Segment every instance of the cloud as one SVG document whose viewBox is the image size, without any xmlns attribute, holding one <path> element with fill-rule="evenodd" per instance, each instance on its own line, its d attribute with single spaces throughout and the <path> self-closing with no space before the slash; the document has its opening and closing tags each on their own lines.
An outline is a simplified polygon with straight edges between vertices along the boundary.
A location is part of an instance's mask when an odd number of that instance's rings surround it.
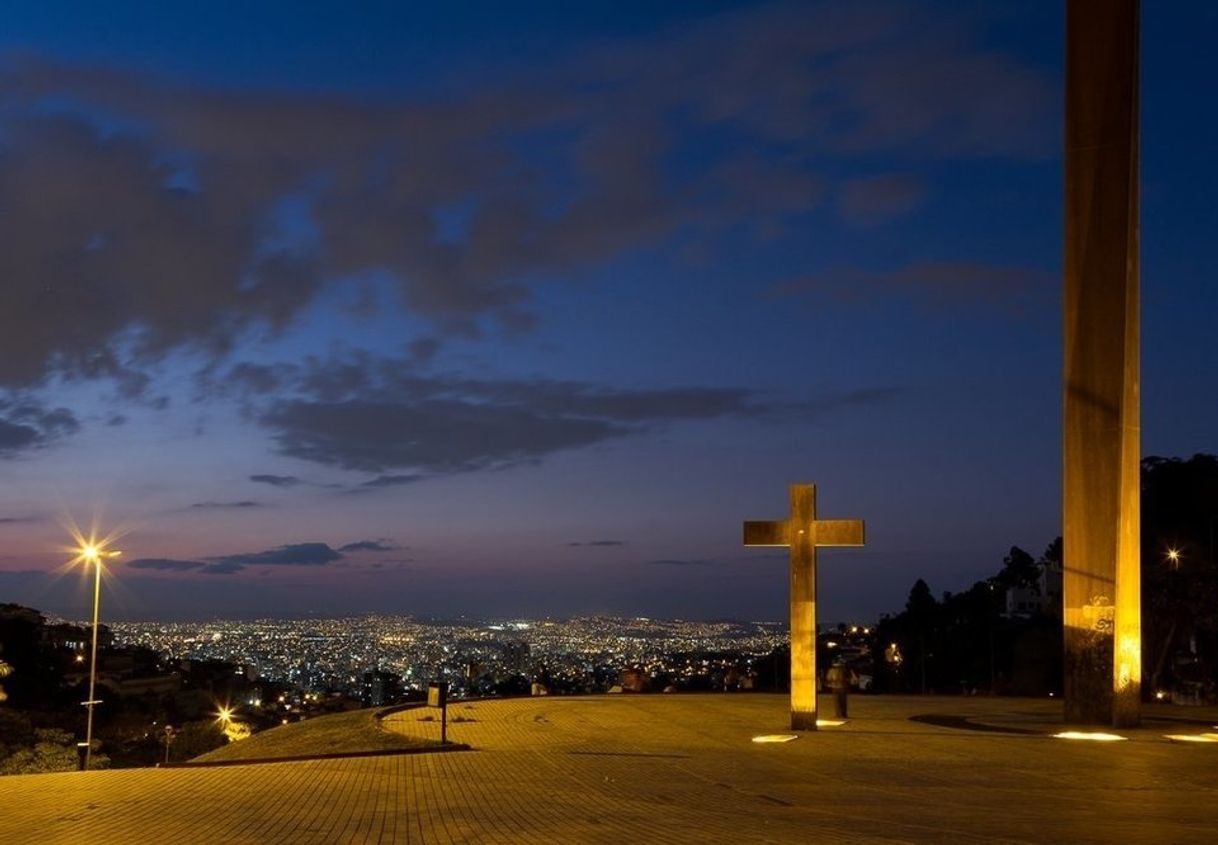
<svg viewBox="0 0 1218 845">
<path fill-rule="evenodd" d="M 157 558 L 141 558 L 126 562 L 126 567 L 132 569 L 138 569 L 181 572 L 201 569 L 207 566 L 204 562 L 197 561 Z"/>
<path fill-rule="evenodd" d="M 849 180 L 843 185 L 839 199 L 839 209 L 843 217 L 849 222 L 860 225 L 874 225 L 904 214 L 913 209 L 925 194 L 925 188 L 920 179 L 905 174 L 889 174 Z"/>
<path fill-rule="evenodd" d="M 134 569 L 180 572 L 195 571 L 206 574 L 235 574 L 250 566 L 323 566 L 342 559 L 344 555 L 323 543 L 310 542 L 285 545 L 261 552 L 204 558 L 200 560 L 188 560 L 157 558 L 143 558 L 129 561 L 125 566 Z"/>
<path fill-rule="evenodd" d="M 223 502 L 208 501 L 193 504 L 189 507 L 196 509 L 243 509 L 265 507 L 263 503 L 250 500 L 239 500 L 241 501 Z"/>
<path fill-rule="evenodd" d="M 284 476 L 268 474 L 258 474 L 249 476 L 249 480 L 256 483 L 261 483 L 283 488 L 296 486 L 303 482 L 297 476 Z"/>
<path fill-rule="evenodd" d="M 36 445 L 38 438 L 38 430 L 26 425 L 17 425 L 4 420 L 0 420 L 0 455 L 7 455 Z"/>
<path fill-rule="evenodd" d="M 0 387 L 35 387 L 54 375 L 112 379 L 131 397 L 146 389 L 148 367 L 183 348 L 215 362 L 251 331 L 279 334 L 330 285 L 380 272 L 393 280 L 403 306 L 429 324 L 427 338 L 477 333 L 492 323 L 517 331 L 530 326 L 530 291 L 521 279 L 564 278 L 677 235 L 714 242 L 728 226 L 771 228 L 816 206 L 838 167 L 895 148 L 912 157 L 1029 157 L 1051 150 L 1056 139 L 1056 82 L 1052 75 L 993 48 L 975 19 L 966 28 L 919 5 L 784 4 L 706 16 L 659 34 L 597 46 L 577 45 L 566 58 L 532 72 L 493 73 L 442 98 L 364 100 L 327 93 L 220 90 L 165 82 L 105 67 L 71 65 L 36 56 L 10 56 L 0 64 L 0 192 L 6 224 L 0 232 L 0 273 L 8 293 L 0 322 L 7 353 L 0 361 Z M 9 450 L 29 448 L 38 437 L 9 419 L 0 433 Z M 435 352 L 426 341 L 412 350 L 421 361 Z"/>
<path fill-rule="evenodd" d="M 339 547 L 338 551 L 342 553 L 358 552 L 363 551 L 373 551 L 378 552 L 399 550 L 401 547 L 391 541 L 382 539 L 380 540 L 368 540 L 352 542 Z"/>
<path fill-rule="evenodd" d="M 344 359 L 316 362 L 299 374 L 296 397 L 272 401 L 258 417 L 283 455 L 353 470 L 385 473 L 393 469 L 411 470 L 405 474 L 383 474 L 362 486 L 382 487 L 413 483 L 425 475 L 501 468 L 536 461 L 558 451 L 590 446 L 680 421 L 717 419 L 729 416 L 761 416 L 773 410 L 744 389 L 692 387 L 642 390 L 613 388 L 589 383 L 541 379 L 491 381 L 447 376 L 418 376 L 407 362 L 356 354 Z"/>
<path fill-rule="evenodd" d="M 337 403 L 294 401 L 281 403 L 261 419 L 272 430 L 280 454 L 352 470 L 379 471 L 393 467 L 415 467 L 438 473 L 502 467 L 540 458 L 548 453 L 592 444 L 627 433 L 626 428 L 604 420 L 548 418 L 522 408 L 485 406 L 463 401 L 435 401 L 410 405 L 400 402 L 351 400 Z"/>
<path fill-rule="evenodd" d="M 220 560 L 203 566 L 200 571 L 206 574 L 232 574 L 243 571 L 246 565 L 240 561 L 232 560 Z"/>
<path fill-rule="evenodd" d="M 710 565 L 712 561 L 700 559 L 660 559 L 648 561 L 648 565 L 671 567 L 701 567 Z"/>
<path fill-rule="evenodd" d="M 409 485 L 417 482 L 423 480 L 424 476 L 417 474 L 401 474 L 397 475 L 382 475 L 361 483 L 360 488 L 380 488 Z"/>
<path fill-rule="evenodd" d="M 574 547 L 584 546 L 589 547 L 613 547 L 626 545 L 626 541 L 616 540 L 595 540 L 593 541 L 579 542 L 579 541 L 566 544 L 569 546 Z"/>
<path fill-rule="evenodd" d="M 11 458 L 23 453 L 43 448 L 61 438 L 75 433 L 81 428 L 74 414 L 66 408 L 49 409 L 33 402 L 0 399 L 0 459 Z"/>
<path fill-rule="evenodd" d="M 621 438 L 651 433 L 679 423 L 737 418 L 810 420 L 830 411 L 887 399 L 894 391 L 890 388 L 864 388 L 823 394 L 799 401 L 775 400 L 744 388 L 692 386 L 634 389 L 585 382 L 539 378 L 489 380 L 420 371 L 410 358 L 378 357 L 358 349 L 302 363 L 274 365 L 277 390 L 269 396 L 262 390 L 233 395 L 245 403 L 247 415 L 268 431 L 279 454 L 344 469 L 380 474 L 346 491 L 352 494 L 412 484 L 440 475 L 536 463 L 557 452 L 596 446 Z"/>
<path fill-rule="evenodd" d="M 0 517 L 0 525 L 11 524 L 26 524 L 41 521 L 41 517 L 27 516 L 25 517 Z"/>
<path fill-rule="evenodd" d="M 857 268 L 840 268 L 771 285 L 767 293 L 770 297 L 781 298 L 820 294 L 846 300 L 864 300 L 876 297 L 902 296 L 951 305 L 963 302 L 979 302 L 1018 312 L 1027 310 L 1031 303 L 1053 290 L 1055 279 L 1050 273 L 1037 269 L 961 261 L 926 261 L 913 263 L 891 270 L 865 270 Z"/>
<path fill-rule="evenodd" d="M 226 567 L 238 567 L 262 565 L 287 566 L 322 566 L 343 558 L 343 554 L 333 549 L 326 543 L 314 542 L 284 545 L 270 550 L 255 553 L 239 554 L 207 559 L 214 571 L 220 571 Z M 234 569 L 228 569 L 224 571 L 237 571 Z"/>
</svg>

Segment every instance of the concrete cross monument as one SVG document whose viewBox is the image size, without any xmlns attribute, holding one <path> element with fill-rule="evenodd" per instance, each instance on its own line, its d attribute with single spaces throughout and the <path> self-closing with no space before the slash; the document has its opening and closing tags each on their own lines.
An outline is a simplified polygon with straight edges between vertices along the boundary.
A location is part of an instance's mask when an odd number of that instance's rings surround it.
<svg viewBox="0 0 1218 845">
<path fill-rule="evenodd" d="M 790 517 L 782 521 L 746 521 L 742 529 L 745 546 L 787 546 L 790 550 L 790 626 L 791 726 L 792 730 L 813 730 L 817 729 L 816 650 L 816 548 L 830 546 L 862 546 L 864 542 L 864 522 L 860 520 L 820 520 L 816 518 L 815 485 L 793 484 L 790 488 Z"/>
</svg>

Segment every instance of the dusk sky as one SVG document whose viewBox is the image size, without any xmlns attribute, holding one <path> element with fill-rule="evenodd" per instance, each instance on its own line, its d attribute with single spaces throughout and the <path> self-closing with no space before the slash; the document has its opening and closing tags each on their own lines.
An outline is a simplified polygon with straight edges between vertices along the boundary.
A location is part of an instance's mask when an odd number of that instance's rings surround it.
<svg viewBox="0 0 1218 845">
<path fill-rule="evenodd" d="M 130 619 L 389 612 L 510 616 L 583 613 L 786 620 L 786 552 L 741 548 L 741 521 L 785 517 L 788 482 L 816 482 L 822 517 L 867 519 L 867 547 L 820 554 L 820 620 L 869 619 L 900 608 L 918 576 L 939 594 L 993 574 L 1013 543 L 1039 554 L 1060 531 L 1062 10 L 1059 3 L 418 3 L 202 3 L 167 13 L 151 3 L 7 3 L 0 48 L 0 598 L 79 618 L 88 611 L 80 572 L 63 573 L 66 517 L 121 531 L 102 615 Z M 1218 450 L 1218 289 L 1214 277 L 1218 7 L 1204 1 L 1144 3 L 1142 118 L 1143 453 L 1177 457 Z"/>
</svg>

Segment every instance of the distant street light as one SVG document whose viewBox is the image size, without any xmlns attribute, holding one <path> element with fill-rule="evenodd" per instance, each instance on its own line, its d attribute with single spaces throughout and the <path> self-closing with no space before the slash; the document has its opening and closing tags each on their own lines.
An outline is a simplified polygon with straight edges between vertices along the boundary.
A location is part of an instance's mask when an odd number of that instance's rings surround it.
<svg viewBox="0 0 1218 845">
<path fill-rule="evenodd" d="M 100 589 L 103 560 L 120 556 L 122 551 L 105 549 L 104 541 L 100 542 L 92 538 L 81 541 L 73 563 L 81 563 L 94 566 L 94 593 L 92 627 L 92 641 L 88 700 L 82 704 L 87 707 L 87 720 L 85 746 L 84 769 L 88 770 L 91 760 L 94 706 L 98 702 L 95 695 L 97 668 L 98 636 L 100 603 Z"/>
<path fill-rule="evenodd" d="M 1166 558 L 1171 565 L 1173 569 L 1178 569 L 1181 557 L 1180 551 L 1175 548 L 1169 548 L 1166 554 Z"/>
<path fill-rule="evenodd" d="M 170 747 L 177 736 L 177 732 L 172 725 L 167 724 L 163 729 L 162 734 L 162 740 L 165 746 L 165 764 L 168 765 L 170 758 Z"/>
</svg>

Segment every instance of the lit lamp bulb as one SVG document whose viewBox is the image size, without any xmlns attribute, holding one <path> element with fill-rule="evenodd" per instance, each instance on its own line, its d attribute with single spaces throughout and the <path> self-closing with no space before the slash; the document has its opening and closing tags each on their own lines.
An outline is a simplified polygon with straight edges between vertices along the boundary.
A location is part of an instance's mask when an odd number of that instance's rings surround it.
<svg viewBox="0 0 1218 845">
<path fill-rule="evenodd" d="M 79 559 L 90 564 L 100 564 L 103 558 L 114 558 L 118 557 L 123 553 L 119 550 L 113 550 L 105 549 L 93 542 L 88 542 L 81 545 L 78 551 Z"/>
</svg>

